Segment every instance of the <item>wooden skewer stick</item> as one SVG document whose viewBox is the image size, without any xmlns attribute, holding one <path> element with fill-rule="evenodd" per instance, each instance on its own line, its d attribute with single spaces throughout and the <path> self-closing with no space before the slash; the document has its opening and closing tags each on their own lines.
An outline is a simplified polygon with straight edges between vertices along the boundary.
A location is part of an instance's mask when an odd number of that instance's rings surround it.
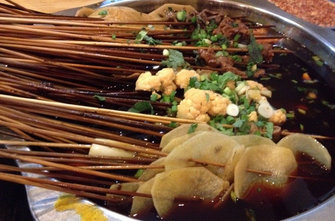
<svg viewBox="0 0 335 221">
<path fill-rule="evenodd" d="M 128 151 L 144 153 L 159 156 L 166 156 L 167 154 L 160 151 L 149 148 L 133 145 L 127 143 L 111 140 L 99 139 L 95 139 L 91 137 L 80 135 L 74 134 L 76 133 L 62 132 L 57 132 L 44 129 L 40 129 L 25 125 L 20 125 L 3 121 L 0 121 L 0 125 L 2 125 L 8 127 L 12 127 L 25 130 L 28 131 L 33 134 L 38 133 L 44 135 L 59 137 L 74 140 L 81 142 L 94 143 L 118 148 L 128 150 Z"/>
<path fill-rule="evenodd" d="M 65 180 L 73 181 L 83 183 L 83 182 L 93 184 L 106 185 L 110 186 L 111 185 L 116 183 L 114 182 L 97 179 L 93 179 L 85 177 L 68 175 L 59 173 L 51 173 L 45 170 L 44 167 L 25 168 L 21 168 L 13 166 L 4 165 L 0 164 L 0 171 L 4 171 L 7 172 L 11 171 L 20 172 L 30 173 L 39 174 L 47 177 Z"/>
<path fill-rule="evenodd" d="M 316 139 L 327 140 L 335 140 L 335 137 L 324 136 L 322 135 L 309 134 L 305 134 L 303 135 L 307 135 Z M 281 133 L 281 135 L 286 136 L 294 134 L 297 134 L 297 132 L 291 132 L 286 130 L 282 130 Z"/>
<path fill-rule="evenodd" d="M 34 178 L 34 181 L 32 181 L 32 178 L 29 178 L 17 175 L 9 174 L 0 172 L 0 179 L 6 181 L 12 182 L 25 185 L 35 186 L 51 190 L 68 193 L 73 194 L 79 196 L 107 201 L 114 201 L 115 203 L 115 197 L 101 195 L 83 191 L 73 190 L 69 188 L 66 188 L 57 186 L 57 182 L 52 183 L 55 185 L 46 184 L 46 179 L 42 179 Z"/>
<path fill-rule="evenodd" d="M 58 107 L 75 110 L 88 112 L 93 113 L 104 114 L 124 118 L 154 122 L 159 123 L 164 123 L 168 124 L 172 122 L 183 123 L 201 123 L 194 120 L 182 119 L 180 118 L 166 117 L 151 115 L 137 113 L 121 111 L 114 110 L 108 109 L 91 107 L 78 105 L 69 104 L 58 102 L 54 102 L 44 101 L 33 99 L 17 97 L 8 95 L 0 94 L 0 100 L 5 101 L 10 103 L 17 102 L 27 103 L 34 104 L 39 104 Z"/>
<path fill-rule="evenodd" d="M 0 140 L 0 144 L 20 146 L 43 146 L 59 148 L 64 148 L 68 149 L 69 148 L 90 149 L 91 145 L 89 144 L 78 144 L 60 143 L 41 142 L 17 141 L 9 140 Z"/>
<path fill-rule="evenodd" d="M 73 158 L 90 159 L 94 159 L 100 161 L 107 161 L 128 162 L 133 162 L 150 163 L 154 161 L 154 159 L 141 157 L 135 156 L 137 157 L 127 157 L 107 156 L 94 156 L 85 154 L 65 153 L 52 152 L 38 151 L 34 151 L 30 150 L 30 151 L 23 150 L 3 149 L 2 151 L 6 152 L 20 154 L 20 155 L 41 156 L 47 156 L 58 157 Z M 0 140 L 0 142 L 2 142 L 5 144 L 9 143 L 10 144 L 16 145 L 20 145 L 23 143 L 28 143 L 24 141 L 16 143 L 16 141 L 10 142 L 12 141 L 6 141 Z M 29 142 L 32 143 L 43 143 L 41 142 Z M 81 145 L 83 144 L 78 144 Z"/>
<path fill-rule="evenodd" d="M 100 177 L 129 182 L 132 182 L 137 181 L 136 179 L 129 177 L 107 173 L 104 173 L 96 171 L 83 169 L 62 164 L 55 163 L 39 159 L 37 159 L 30 157 L 23 156 L 15 154 L 6 153 L 6 152 L 0 150 L 0 156 L 8 158 L 20 160 L 28 162 L 35 163 L 48 166 L 59 168 L 78 173 L 87 174 Z"/>
<path fill-rule="evenodd" d="M 169 49 L 190 51 L 202 49 L 208 49 L 208 47 L 185 46 L 167 45 L 155 45 L 141 44 L 119 43 L 108 41 L 89 41 L 67 40 L 43 40 L 43 39 L 39 41 L 55 43 L 74 44 L 84 45 L 105 46 L 114 47 L 131 48 L 152 49 Z M 227 48 L 226 51 L 229 52 L 247 52 L 248 50 L 249 49 L 241 48 Z M 291 53 L 293 52 L 287 49 L 272 49 L 271 52 L 278 53 Z M 223 49 L 220 47 L 213 47 L 211 48 L 215 51 L 220 51 Z"/>
</svg>

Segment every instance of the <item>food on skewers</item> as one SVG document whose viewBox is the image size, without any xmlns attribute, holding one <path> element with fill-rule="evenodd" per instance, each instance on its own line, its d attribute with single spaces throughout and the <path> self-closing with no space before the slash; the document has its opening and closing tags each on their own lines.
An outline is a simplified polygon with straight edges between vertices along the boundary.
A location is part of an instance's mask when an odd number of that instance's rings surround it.
<svg viewBox="0 0 335 221">
<path fill-rule="evenodd" d="M 276 125 L 285 127 L 291 122 L 283 109 L 275 110 L 269 102 L 279 109 L 283 102 L 278 103 L 278 96 L 283 90 L 276 91 L 277 87 L 268 87 L 266 80 L 256 78 L 261 76 L 266 77 L 281 78 L 281 74 L 265 73 L 266 63 L 279 57 L 278 53 L 285 53 L 290 51 L 275 49 L 263 39 L 268 30 L 241 18 L 228 17 L 221 12 L 209 11 L 196 12 L 184 10 L 185 5 L 178 9 L 164 9 L 169 15 L 156 25 L 133 19 L 125 21 L 104 21 L 94 18 L 85 27 L 59 26 L 53 20 L 53 32 L 46 26 L 18 25 L 29 28 L 21 30 L 26 40 L 24 46 L 11 35 L 13 30 L 4 26 L 4 37 L 0 38 L 2 44 L 1 53 L 10 58 L 0 58 L 1 62 L 9 62 L 8 66 L 1 67 L 1 81 L 0 90 L 6 93 L 46 100 L 56 100 L 64 102 L 91 105 L 102 109 L 51 102 L 56 106 L 42 102 L 37 104 L 31 100 L 6 100 L 0 96 L 4 104 L 0 107 L 1 124 L 11 128 L 25 139 L 43 139 L 55 142 L 78 142 L 91 143 L 89 160 L 52 159 L 67 163 L 81 162 L 87 165 L 99 163 L 112 165 L 109 169 L 127 169 L 126 176 L 114 176 L 120 172 L 104 173 L 118 182 L 127 182 L 112 185 L 106 195 L 92 196 L 116 202 L 127 208 L 125 214 L 140 214 L 149 209 L 168 219 L 176 210 L 175 203 L 181 202 L 193 206 L 192 198 L 202 197 L 213 201 L 214 205 L 204 200 L 197 202 L 210 213 L 226 210 L 225 203 L 234 204 L 228 197 L 238 196 L 237 205 L 233 205 L 233 210 L 239 207 L 237 214 L 254 207 L 249 193 L 269 179 L 276 183 L 273 187 L 282 193 L 295 184 L 309 178 L 322 181 L 322 174 L 330 173 L 331 159 L 327 150 L 318 144 L 314 147 L 314 139 L 298 138 L 299 142 L 312 147 L 305 149 L 291 141 L 296 138 L 287 137 L 287 141 L 282 140 L 283 147 L 279 147 L 272 140 L 258 136 L 273 137 L 276 133 Z M 189 183 L 195 177 L 202 178 L 203 173 L 223 186 L 210 192 L 214 195 L 203 194 L 191 185 L 179 186 L 179 182 Z M 185 171 L 192 171 L 193 176 L 185 176 L 185 182 L 181 179 L 169 181 L 155 190 L 156 177 L 181 176 Z M 163 115 L 167 114 L 173 118 L 110 111 L 106 108 L 126 110 Z M 303 169 L 307 173 L 299 174 L 305 164 L 316 166 L 319 172 L 317 177 L 307 169 Z M 174 121 L 180 124 L 192 121 L 192 125 L 182 125 L 163 136 L 159 147 L 160 137 L 171 129 L 166 126 L 178 126 Z M 261 160 L 254 162 L 248 157 L 254 148 Z M 193 121 L 193 112 L 202 112 L 194 114 L 208 124 Z M 285 165 L 277 165 L 280 155 L 285 155 Z M 200 111 L 192 109 L 192 118 L 188 120 L 190 107 L 200 106 Z M 108 12 L 100 9 L 97 17 L 107 17 Z M 52 36 L 39 34 L 31 29 L 46 31 Z M 108 154 L 110 162 L 101 157 L 102 162 L 95 159 Z M 314 97 L 322 97 L 314 91 L 306 91 Z M 108 169 L 103 166 L 92 166 L 88 169 Z M 299 113 L 309 112 L 304 105 Z M 229 137 L 225 135 L 246 134 L 254 134 Z M 70 40 L 68 33 L 78 34 Z M 277 160 L 268 162 L 266 155 Z M 167 194 L 159 196 L 162 187 Z M 307 82 L 314 84 L 312 75 Z M 265 197 L 264 192 L 259 191 L 258 195 Z M 331 108 L 331 103 L 325 101 L 326 106 Z M 136 77 L 142 78 L 136 85 Z M 143 91 L 134 92 L 134 87 Z M 261 211 L 267 210 L 266 203 Z M 128 10 L 136 16 L 136 11 Z M 170 188 L 178 183 L 178 188 Z M 304 130 L 302 122 L 299 129 Z M 265 163 L 272 168 L 263 167 Z M 18 119 L 21 124 L 14 124 Z M 242 168 L 237 173 L 235 168 Z M 250 161 L 253 165 L 245 165 Z"/>
</svg>

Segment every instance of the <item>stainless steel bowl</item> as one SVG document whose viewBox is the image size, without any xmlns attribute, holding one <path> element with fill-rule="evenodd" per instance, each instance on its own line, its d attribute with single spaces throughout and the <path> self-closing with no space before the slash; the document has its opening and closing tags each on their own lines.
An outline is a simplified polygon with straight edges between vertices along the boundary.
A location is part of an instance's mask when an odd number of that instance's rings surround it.
<svg viewBox="0 0 335 221">
<path fill-rule="evenodd" d="M 172 1 L 166 0 L 131 0 L 119 1 L 107 0 L 99 7 L 116 5 L 128 6 L 143 12 L 149 12 L 165 3 L 189 4 L 200 10 L 204 8 L 214 9 L 223 8 L 229 14 L 234 14 L 234 16 L 247 16 L 250 20 L 267 25 L 274 25 L 276 31 L 282 33 L 290 39 L 280 41 L 281 46 L 285 47 L 298 53 L 295 54 L 306 62 L 313 62 L 311 58 L 311 52 L 319 57 L 335 72 L 335 32 L 330 29 L 324 28 L 308 23 L 289 14 L 279 9 L 265 0 L 234 1 L 212 0 L 176 0 Z M 334 220 L 335 208 L 335 195 L 334 195 L 314 208 L 308 211 L 287 219 L 292 221 L 313 220 L 318 220 L 329 221 Z M 335 88 L 335 77 L 334 72 L 316 70 L 327 82 Z M 109 217 L 113 220 L 134 220 L 134 219 L 111 212 L 107 212 Z M 70 10 L 59 14 L 74 14 L 74 10 Z M 28 190 L 28 199 L 29 197 L 29 187 Z"/>
</svg>

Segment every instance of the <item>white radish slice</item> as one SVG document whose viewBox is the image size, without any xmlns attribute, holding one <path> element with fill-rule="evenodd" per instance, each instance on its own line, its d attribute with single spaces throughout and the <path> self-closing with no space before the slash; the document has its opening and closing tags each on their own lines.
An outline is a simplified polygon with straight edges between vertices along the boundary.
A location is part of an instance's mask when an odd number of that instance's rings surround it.
<svg viewBox="0 0 335 221">
<path fill-rule="evenodd" d="M 252 146 L 265 144 L 270 145 L 275 145 L 275 144 L 271 139 L 256 135 L 240 135 L 236 136 L 231 136 L 231 138 L 238 142 L 238 143 L 243 145 L 246 147 Z"/>
<path fill-rule="evenodd" d="M 179 145 L 181 145 L 186 141 L 195 136 L 203 132 L 204 131 L 199 131 L 184 135 L 183 136 L 177 137 L 171 140 L 162 150 L 162 151 L 166 153 L 170 153 L 173 149 Z M 220 133 L 219 130 L 218 133 Z"/>
<path fill-rule="evenodd" d="M 227 114 L 234 117 L 238 116 L 239 112 L 239 107 L 235 104 L 229 104 L 227 107 Z"/>
<path fill-rule="evenodd" d="M 256 146 L 252 146 L 246 149 L 246 150 L 240 159 L 235 168 L 234 175 L 234 190 L 238 198 L 243 199 L 247 197 L 249 191 L 255 184 L 259 184 L 268 185 L 272 188 L 279 188 L 287 183 L 288 175 L 295 171 L 297 167 L 297 163 L 294 156 L 292 151 L 287 148 L 278 146 L 274 147 L 273 145 L 260 145 Z M 259 174 L 255 172 L 251 172 L 251 170 L 269 173 L 269 175 Z"/>
<path fill-rule="evenodd" d="M 278 143 L 279 147 L 280 146 L 286 147 L 292 150 L 295 155 L 300 152 L 300 153 L 304 153 L 315 159 L 317 161 L 323 166 L 330 171 L 331 167 L 331 157 L 327 149 L 320 143 L 315 139 L 307 135 L 301 134 L 293 134 L 285 137 L 281 139 Z"/>
<path fill-rule="evenodd" d="M 133 201 L 130 213 L 131 216 L 135 216 L 140 213 L 144 213 L 150 210 L 153 206 L 153 202 L 152 198 L 148 197 L 133 196 Z M 154 182 L 155 177 L 145 182 L 140 185 L 136 192 L 138 193 L 151 194 L 151 190 Z"/>
<path fill-rule="evenodd" d="M 190 167 L 188 168 L 183 168 L 162 173 L 156 175 L 154 183 L 151 192 L 153 199 L 154 206 L 159 216 L 163 219 L 170 212 L 173 207 L 175 203 L 175 198 L 191 198 L 195 196 L 206 200 L 210 200 L 215 198 L 219 193 L 223 191 L 229 187 L 229 182 L 223 180 L 212 173 L 206 169 L 202 167 Z"/>
<path fill-rule="evenodd" d="M 234 158 L 239 156 L 238 152 L 243 151 L 244 149 L 243 145 L 238 144 L 238 143 L 228 136 L 215 132 L 203 132 L 191 138 L 182 144 L 174 148 L 165 159 L 165 170 L 167 171 L 185 167 L 190 167 L 198 165 L 195 161 L 190 161 L 191 159 L 208 162 L 220 164 L 225 166 L 219 166 L 209 165 L 205 167 L 215 174 L 227 180 L 232 178 L 235 162 Z"/>
<path fill-rule="evenodd" d="M 274 110 L 271 105 L 267 102 L 261 102 L 257 110 L 259 114 L 265 118 L 269 118 L 274 114 Z"/>
<path fill-rule="evenodd" d="M 107 146 L 96 144 L 92 144 L 89 153 L 89 155 L 94 156 L 105 156 L 124 157 L 133 157 L 135 154 L 132 152 L 124 150 L 117 148 Z"/>
<path fill-rule="evenodd" d="M 132 182 L 128 183 L 120 183 L 111 185 L 110 189 L 113 190 L 118 190 L 130 192 L 136 192 L 140 185 L 140 182 Z M 132 199 L 132 197 L 130 196 L 121 195 L 113 194 L 107 194 L 107 196 L 112 196 L 116 198 L 120 198 L 120 201 L 122 201 L 125 203 L 131 203 Z M 130 201 L 126 202 L 128 198 L 129 200 Z M 121 203 L 123 202 L 119 202 Z"/>
<path fill-rule="evenodd" d="M 173 139 L 190 133 L 188 133 L 191 124 L 184 124 L 172 130 L 163 136 L 161 140 L 160 147 L 163 148 Z M 217 131 L 216 129 L 205 123 L 199 123 L 195 129 L 194 132 L 203 131 Z"/>
<path fill-rule="evenodd" d="M 137 179 L 141 181 L 146 181 L 152 178 L 157 174 L 163 172 L 164 172 L 164 167 L 160 169 L 145 169 L 141 176 Z M 162 157 L 151 163 L 150 165 L 155 166 L 164 166 L 165 158 L 166 157 Z"/>
</svg>

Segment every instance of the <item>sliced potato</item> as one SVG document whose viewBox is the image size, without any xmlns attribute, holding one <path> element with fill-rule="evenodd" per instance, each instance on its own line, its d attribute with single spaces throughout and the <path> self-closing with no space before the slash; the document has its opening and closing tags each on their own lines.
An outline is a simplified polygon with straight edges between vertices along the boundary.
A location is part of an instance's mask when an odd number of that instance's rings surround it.
<svg viewBox="0 0 335 221">
<path fill-rule="evenodd" d="M 286 184 L 288 177 L 297 167 L 297 163 L 294 156 L 292 151 L 287 148 L 282 147 L 278 146 L 268 145 L 260 145 L 256 146 L 252 146 L 246 149 L 246 150 L 238 162 L 235 168 L 234 173 L 234 190 L 238 198 L 245 199 L 249 191 L 255 183 L 270 185 L 275 188 L 279 188 L 285 184 Z M 261 173 L 269 173 L 267 174 L 259 174 Z M 260 173 L 254 172 L 259 171 Z"/>
<path fill-rule="evenodd" d="M 157 174 L 163 172 L 164 172 L 164 168 L 160 169 L 145 169 L 141 176 L 138 179 L 141 181 L 146 181 L 152 178 Z M 164 166 L 165 157 L 162 157 L 155 161 L 150 164 L 150 165 L 159 166 Z"/>
<path fill-rule="evenodd" d="M 120 183 L 111 185 L 110 189 L 114 190 L 118 190 L 130 192 L 136 192 L 140 185 L 140 182 L 132 182 L 128 183 Z M 120 198 L 123 201 L 127 199 L 127 198 L 131 198 L 131 196 L 120 195 L 114 194 L 107 194 L 108 196 L 112 196 L 116 198 Z"/>
<path fill-rule="evenodd" d="M 193 133 L 182 135 L 184 136 L 177 137 L 171 140 L 162 150 L 162 151 L 166 153 L 170 153 L 176 146 L 181 145 L 186 141 L 191 138 L 203 132 L 204 131 L 198 131 Z"/>
<path fill-rule="evenodd" d="M 214 198 L 222 191 L 229 187 L 229 182 L 223 180 L 212 173 L 208 170 L 203 167 L 190 167 L 188 168 L 183 168 L 170 171 L 162 173 L 156 175 L 154 183 L 151 192 L 153 199 L 154 206 L 156 210 L 160 217 L 164 218 L 169 212 L 173 207 L 176 198 L 191 198 L 195 196 L 205 199 L 209 200 Z"/>
<path fill-rule="evenodd" d="M 203 132 L 186 141 L 181 145 L 174 148 L 170 154 L 166 157 L 165 162 L 165 167 L 166 171 L 186 167 L 196 166 L 197 163 L 189 159 L 193 159 L 206 162 L 221 164 L 226 166 L 224 167 L 220 166 L 208 165 L 206 168 L 213 172 L 215 174 L 221 177 L 229 180 L 232 176 L 234 164 L 233 163 L 235 162 L 234 157 L 238 157 L 240 155 L 236 153 L 241 151 L 245 148 L 229 137 L 220 133 L 214 132 Z"/>
<path fill-rule="evenodd" d="M 96 144 L 92 144 L 89 153 L 89 155 L 94 156 L 105 156 L 124 157 L 132 157 L 135 155 L 134 153 L 129 151 L 123 150 L 119 148 L 110 147 L 102 145 Z"/>
<path fill-rule="evenodd" d="M 192 124 L 184 124 L 172 130 L 163 136 L 161 140 L 160 147 L 163 148 L 171 141 L 176 138 L 188 134 L 189 129 L 191 125 Z M 216 129 L 205 123 L 199 123 L 195 129 L 194 133 L 195 132 L 202 131 L 217 131 Z"/>
<path fill-rule="evenodd" d="M 327 149 L 320 143 L 315 139 L 307 135 L 299 134 L 293 134 L 285 137 L 281 139 L 278 143 L 279 147 L 280 146 L 286 147 L 292 150 L 294 154 L 301 153 L 305 153 L 316 160 L 317 161 L 328 170 L 331 169 L 331 157 Z"/>
<path fill-rule="evenodd" d="M 133 196 L 133 201 L 131 209 L 130 215 L 134 216 L 137 214 L 146 212 L 150 210 L 153 206 L 153 202 L 152 198 L 147 197 L 143 197 L 135 196 L 134 198 Z M 136 192 L 139 193 L 151 194 L 151 190 L 154 182 L 155 177 L 145 182 L 140 185 Z"/>
<path fill-rule="evenodd" d="M 244 145 L 246 147 L 257 145 L 267 144 L 268 145 L 275 145 L 275 144 L 271 139 L 256 135 L 240 135 L 238 136 L 232 136 L 232 138 L 240 144 Z"/>
</svg>

